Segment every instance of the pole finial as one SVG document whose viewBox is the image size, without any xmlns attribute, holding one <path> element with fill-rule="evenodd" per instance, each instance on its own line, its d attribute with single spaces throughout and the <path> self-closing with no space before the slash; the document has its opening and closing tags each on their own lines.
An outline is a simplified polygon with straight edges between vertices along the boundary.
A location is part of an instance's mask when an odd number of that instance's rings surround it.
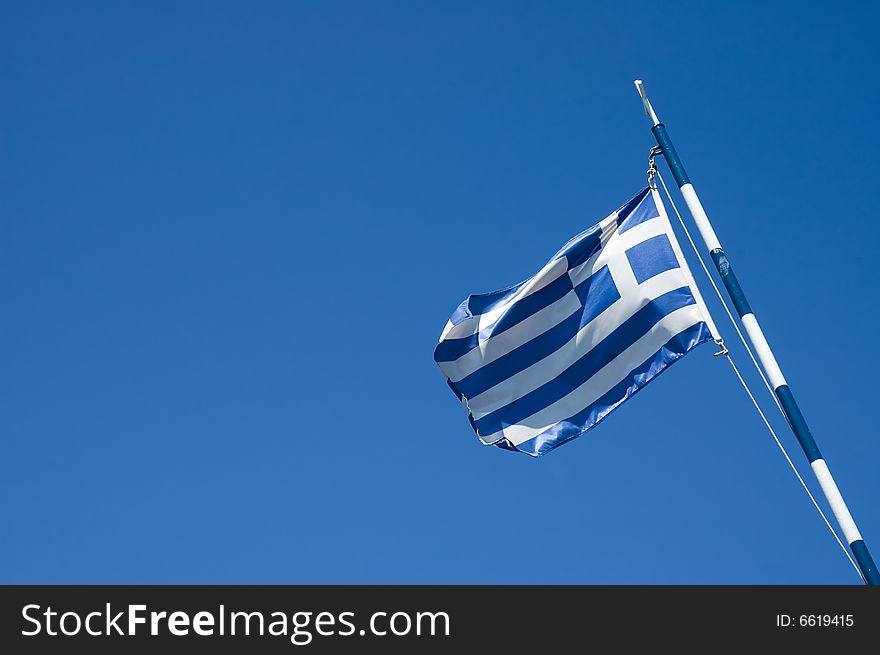
<svg viewBox="0 0 880 655">
<path fill-rule="evenodd" d="M 640 78 L 634 81 L 634 83 L 638 92 L 641 97 L 646 115 L 651 119 L 654 126 L 661 124 L 650 102 L 647 97 L 643 82 Z"/>
</svg>

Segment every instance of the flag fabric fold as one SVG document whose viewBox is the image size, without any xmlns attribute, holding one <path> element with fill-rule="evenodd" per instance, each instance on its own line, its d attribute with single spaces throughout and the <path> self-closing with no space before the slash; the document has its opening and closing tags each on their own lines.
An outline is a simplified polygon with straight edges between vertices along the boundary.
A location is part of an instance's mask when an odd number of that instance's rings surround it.
<svg viewBox="0 0 880 655">
<path fill-rule="evenodd" d="M 539 456 L 587 431 L 676 360 L 701 343 L 713 340 L 717 333 L 684 258 L 656 189 L 646 187 L 618 210 L 569 241 L 537 274 L 514 286 L 491 293 L 470 296 L 456 309 L 441 335 L 433 356 L 448 384 L 466 410 L 472 427 L 482 443 Z"/>
</svg>

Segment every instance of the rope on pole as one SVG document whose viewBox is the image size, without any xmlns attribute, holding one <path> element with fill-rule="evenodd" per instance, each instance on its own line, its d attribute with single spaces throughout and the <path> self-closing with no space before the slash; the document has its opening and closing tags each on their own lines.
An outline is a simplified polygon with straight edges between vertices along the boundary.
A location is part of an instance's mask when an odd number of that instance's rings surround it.
<svg viewBox="0 0 880 655">
<path fill-rule="evenodd" d="M 760 417 L 812 503 L 847 558 L 861 579 L 865 582 L 864 576 L 813 495 L 765 415 L 728 351 L 725 347 L 722 352 L 715 354 L 725 356 Z M 729 319 L 750 356 L 754 365 L 772 396 L 780 412 L 787 419 L 783 410 L 761 368 L 758 364 L 749 346 L 739 328 L 724 298 L 709 271 L 661 175 L 653 164 L 653 148 L 649 170 L 651 175 L 658 178 L 684 232 L 706 276 L 709 280 Z"/>
</svg>

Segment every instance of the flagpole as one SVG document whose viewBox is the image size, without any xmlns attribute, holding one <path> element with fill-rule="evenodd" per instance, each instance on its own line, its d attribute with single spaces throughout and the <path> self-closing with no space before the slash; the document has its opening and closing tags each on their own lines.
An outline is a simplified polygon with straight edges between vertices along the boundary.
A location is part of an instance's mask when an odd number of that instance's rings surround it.
<svg viewBox="0 0 880 655">
<path fill-rule="evenodd" d="M 722 280 L 750 341 L 767 376 L 791 429 L 801 446 L 855 558 L 867 584 L 880 586 L 880 575 L 864 541 L 822 456 L 743 291 L 695 190 L 689 179 L 664 126 L 658 118 L 648 98 L 641 80 L 635 80 L 635 85 L 642 99 L 645 111 L 652 123 L 652 131 Z"/>
</svg>

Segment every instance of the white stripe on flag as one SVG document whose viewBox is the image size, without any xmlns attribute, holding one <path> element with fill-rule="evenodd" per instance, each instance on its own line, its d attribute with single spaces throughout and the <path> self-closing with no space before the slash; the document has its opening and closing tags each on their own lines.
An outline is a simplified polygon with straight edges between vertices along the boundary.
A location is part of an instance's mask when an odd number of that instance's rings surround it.
<svg viewBox="0 0 880 655">
<path fill-rule="evenodd" d="M 549 261 L 540 272 L 531 278 L 529 278 L 529 282 L 512 297 L 502 304 L 485 313 L 472 316 L 451 327 L 443 339 L 456 339 L 469 337 L 496 322 L 507 310 L 513 304 L 542 289 L 567 272 L 567 263 L 565 258 Z"/>
<path fill-rule="evenodd" d="M 622 255 L 624 251 L 633 247 L 652 237 L 667 233 L 665 225 L 656 217 L 635 226 L 621 234 L 613 232 L 607 240 L 601 251 L 585 262 L 569 271 L 571 277 L 575 286 L 592 275 L 609 261 L 609 258 Z"/>
<path fill-rule="evenodd" d="M 541 334 L 567 318 L 581 305 L 572 291 L 566 296 L 531 316 L 517 325 L 480 343 L 478 347 L 468 352 L 453 362 L 443 362 L 440 366 L 446 376 L 455 383 L 473 372 Z M 626 250 L 652 237 L 666 233 L 663 224 L 655 218 L 636 226 L 622 235 L 613 235 L 617 240 L 613 248 L 604 248 L 589 260 L 570 271 L 573 286 L 577 286 L 607 264 L 621 296 L 626 297 L 636 283 L 627 264 L 616 266 L 615 259 L 621 257 Z M 441 336 L 441 341 L 447 338 L 461 338 L 476 333 L 473 327 L 478 321 L 482 328 L 492 324 L 508 309 L 510 302 L 503 307 L 497 308 L 486 314 L 478 315 L 453 327 L 449 323 Z M 553 278 L 537 288 L 542 288 L 559 277 L 553 269 Z M 616 215 L 613 224 L 616 230 Z M 685 286 L 683 281 L 676 286 Z M 663 289 L 660 294 L 671 289 Z"/>
<path fill-rule="evenodd" d="M 478 347 L 469 351 L 453 362 L 443 362 L 440 366 L 445 375 L 455 383 L 487 364 L 505 355 L 516 348 L 542 334 L 581 309 L 581 304 L 574 289 L 563 297 L 501 333 L 479 343 Z"/>
<path fill-rule="evenodd" d="M 710 332 L 716 341 L 720 339 L 720 335 L 712 317 L 703 299 L 702 295 L 684 256 L 677 238 L 674 237 L 674 232 L 665 207 L 663 203 L 657 188 L 652 188 L 652 197 L 660 215 L 660 220 L 663 221 L 669 234 L 673 236 L 670 241 L 673 251 L 686 277 L 688 285 L 698 305 L 704 313 L 706 322 Z"/>
<path fill-rule="evenodd" d="M 704 320 L 704 315 L 695 303 L 668 314 L 648 332 L 588 380 L 564 397 L 529 417 L 492 435 L 480 435 L 481 440 L 488 444 L 494 443 L 505 437 L 515 446 L 536 437 L 557 423 L 576 414 L 596 401 L 618 384 L 634 369 L 657 353 L 663 345 L 680 332 Z"/>
<path fill-rule="evenodd" d="M 568 342 L 554 353 L 506 379 L 499 384 L 470 399 L 468 405 L 475 421 L 516 400 L 558 376 L 575 361 L 591 350 L 630 317 L 653 300 L 665 293 L 684 286 L 680 269 L 671 269 L 647 281 L 628 295 L 621 294 L 621 298 L 583 328 Z"/>
</svg>

